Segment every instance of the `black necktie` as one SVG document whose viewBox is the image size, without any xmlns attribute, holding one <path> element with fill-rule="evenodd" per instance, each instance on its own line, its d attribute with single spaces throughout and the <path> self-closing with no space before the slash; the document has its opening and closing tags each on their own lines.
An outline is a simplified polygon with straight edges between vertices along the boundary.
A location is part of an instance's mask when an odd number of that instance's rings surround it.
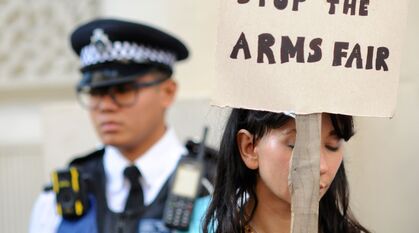
<svg viewBox="0 0 419 233">
<path fill-rule="evenodd" d="M 144 207 L 143 192 L 139 179 L 141 177 L 141 173 L 135 165 L 134 165 L 127 167 L 124 171 L 124 175 L 129 181 L 131 185 L 131 186 L 125 207 L 125 212 L 136 212 L 141 211 Z"/>
</svg>

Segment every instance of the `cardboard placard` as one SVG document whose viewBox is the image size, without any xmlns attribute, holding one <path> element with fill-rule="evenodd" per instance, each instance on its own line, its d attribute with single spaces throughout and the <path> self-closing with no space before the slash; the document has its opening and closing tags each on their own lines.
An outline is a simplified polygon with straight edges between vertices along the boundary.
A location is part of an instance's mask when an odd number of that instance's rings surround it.
<svg viewBox="0 0 419 233">
<path fill-rule="evenodd" d="M 398 83 L 400 73 L 401 51 L 407 12 L 407 0 L 279 0 L 220 0 L 220 21 L 218 30 L 216 86 L 211 103 L 220 106 L 237 107 L 278 112 L 293 111 L 298 114 L 306 114 L 324 112 L 348 114 L 348 115 L 389 117 L 393 116 L 396 106 Z"/>
</svg>

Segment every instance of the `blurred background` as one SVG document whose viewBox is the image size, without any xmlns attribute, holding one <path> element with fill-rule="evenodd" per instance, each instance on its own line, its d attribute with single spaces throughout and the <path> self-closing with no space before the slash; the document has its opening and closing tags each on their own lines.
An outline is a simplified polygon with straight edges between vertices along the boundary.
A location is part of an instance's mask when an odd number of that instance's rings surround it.
<svg viewBox="0 0 419 233">
<path fill-rule="evenodd" d="M 228 110 L 208 106 L 210 93 L 213 86 L 215 46 L 217 17 L 217 1 L 171 0 L 138 1 L 130 0 L 85 0 L 81 1 L 67 0 L 0 0 L 0 218 L 0 232 L 14 233 L 27 232 L 29 218 L 32 206 L 43 185 L 48 184 L 50 170 L 65 166 L 73 156 L 86 152 L 100 145 L 92 129 L 86 112 L 77 105 L 74 87 L 79 78 L 77 57 L 71 51 L 67 36 L 77 24 L 98 16 L 125 18 L 147 23 L 176 34 L 190 46 L 191 58 L 175 67 L 175 77 L 180 87 L 176 103 L 169 113 L 168 124 L 173 126 L 183 141 L 188 138 L 199 139 L 204 125 L 211 126 L 209 144 L 217 146 Z M 352 207 L 359 220 L 374 232 L 383 233 L 417 233 L 419 228 L 417 217 L 419 202 L 417 198 L 419 191 L 419 71 L 418 67 L 419 41 L 419 1 L 411 1 L 409 10 L 407 31 L 405 37 L 404 53 L 396 113 L 393 119 L 375 118 L 356 118 L 357 134 L 347 147 L 345 158 L 351 186 Z"/>
</svg>

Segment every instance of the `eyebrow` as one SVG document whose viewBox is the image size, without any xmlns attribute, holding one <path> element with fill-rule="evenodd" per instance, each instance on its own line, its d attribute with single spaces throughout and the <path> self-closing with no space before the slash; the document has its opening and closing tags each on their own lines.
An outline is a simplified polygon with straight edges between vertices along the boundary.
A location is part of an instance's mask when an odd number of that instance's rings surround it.
<svg viewBox="0 0 419 233">
<path fill-rule="evenodd" d="M 283 130 L 283 133 L 281 134 L 288 135 L 292 133 L 297 133 L 296 128 L 291 128 L 293 129 L 289 129 Z M 329 136 L 334 136 L 339 137 L 339 136 L 336 130 L 332 130 L 329 132 Z"/>
<path fill-rule="evenodd" d="M 287 129 L 283 131 L 284 136 L 285 135 L 288 135 L 292 133 L 297 133 L 296 128 L 291 128 L 293 129 Z"/>
</svg>

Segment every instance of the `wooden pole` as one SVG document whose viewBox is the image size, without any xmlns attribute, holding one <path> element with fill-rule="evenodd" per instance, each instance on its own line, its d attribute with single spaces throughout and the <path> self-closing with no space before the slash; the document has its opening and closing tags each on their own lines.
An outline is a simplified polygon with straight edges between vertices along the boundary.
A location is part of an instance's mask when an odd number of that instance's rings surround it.
<svg viewBox="0 0 419 233">
<path fill-rule="evenodd" d="M 319 192 L 320 166 L 320 149 L 321 127 L 321 114 L 297 115 L 296 118 L 296 126 L 297 134 L 296 143 L 294 148 L 290 166 L 289 181 L 288 181 L 292 197 L 292 205 L 291 209 L 292 213 L 291 229 L 291 233 L 318 233 Z"/>
</svg>

